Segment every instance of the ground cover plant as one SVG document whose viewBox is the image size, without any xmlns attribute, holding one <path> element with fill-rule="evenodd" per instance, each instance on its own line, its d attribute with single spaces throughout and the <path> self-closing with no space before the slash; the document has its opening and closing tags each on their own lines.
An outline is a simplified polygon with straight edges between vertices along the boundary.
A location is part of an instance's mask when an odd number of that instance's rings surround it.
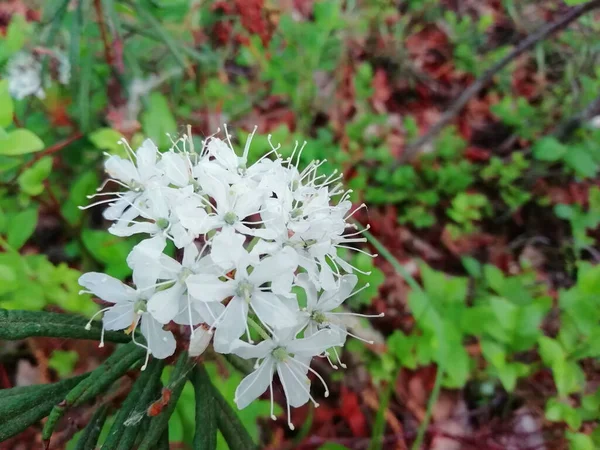
<svg viewBox="0 0 600 450">
<path fill-rule="evenodd" d="M 598 246 L 600 218 L 600 0 L 489 1 L 381 0 L 212 0 L 8 0 L 0 8 L 0 448 L 376 449 L 591 449 L 600 448 L 600 250 Z"/>
</svg>

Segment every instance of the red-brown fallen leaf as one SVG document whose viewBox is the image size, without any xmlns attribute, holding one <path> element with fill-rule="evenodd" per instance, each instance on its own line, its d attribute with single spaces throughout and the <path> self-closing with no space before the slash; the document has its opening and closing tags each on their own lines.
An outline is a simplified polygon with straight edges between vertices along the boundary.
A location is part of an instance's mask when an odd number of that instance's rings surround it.
<svg viewBox="0 0 600 450">
<path fill-rule="evenodd" d="M 470 146 L 465 150 L 464 155 L 469 161 L 474 162 L 488 161 L 491 157 L 491 153 L 489 150 L 474 146 Z"/>
<path fill-rule="evenodd" d="M 342 386 L 340 394 L 341 406 L 339 412 L 342 417 L 346 422 L 352 431 L 353 436 L 359 437 L 368 436 L 368 431 L 366 419 L 360 407 L 361 402 L 360 402 L 357 394 L 346 387 Z"/>
<path fill-rule="evenodd" d="M 475 233 L 454 238 L 448 228 L 449 227 L 445 227 L 441 236 L 441 241 L 450 252 L 457 256 L 461 256 L 471 254 L 476 250 L 489 246 L 496 240 L 496 237 L 492 235 L 483 233 Z"/>
</svg>

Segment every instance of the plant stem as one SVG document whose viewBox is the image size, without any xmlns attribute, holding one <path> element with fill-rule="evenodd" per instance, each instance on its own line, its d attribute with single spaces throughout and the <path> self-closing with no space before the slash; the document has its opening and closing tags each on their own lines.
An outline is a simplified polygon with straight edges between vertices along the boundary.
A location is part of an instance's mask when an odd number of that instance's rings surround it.
<svg viewBox="0 0 600 450">
<path fill-rule="evenodd" d="M 434 407 L 437 402 L 441 390 L 441 386 L 443 375 L 443 368 L 438 364 L 437 372 L 435 382 L 428 404 L 425 416 L 422 423 L 420 425 L 417 434 L 417 436 L 410 450 L 420 450 L 420 449 L 431 419 L 432 413 Z"/>
<path fill-rule="evenodd" d="M 252 318 L 248 317 L 248 322 L 252 327 L 254 330 L 258 332 L 263 339 L 267 340 L 271 339 L 271 338 L 265 330 L 255 321 Z"/>
</svg>

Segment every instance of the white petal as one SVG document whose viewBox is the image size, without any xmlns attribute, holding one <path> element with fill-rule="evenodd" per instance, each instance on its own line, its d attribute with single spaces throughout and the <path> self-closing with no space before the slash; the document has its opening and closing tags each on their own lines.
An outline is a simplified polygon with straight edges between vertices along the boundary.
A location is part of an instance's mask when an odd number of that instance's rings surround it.
<svg viewBox="0 0 600 450">
<path fill-rule="evenodd" d="M 256 266 L 250 276 L 250 280 L 254 285 L 259 286 L 266 282 L 275 280 L 282 276 L 286 276 L 294 272 L 297 266 L 297 262 L 295 256 L 295 252 L 288 248 L 278 253 L 274 256 L 265 258 Z"/>
<path fill-rule="evenodd" d="M 312 312 L 317 303 L 317 289 L 313 282 L 310 279 L 307 273 L 302 273 L 296 276 L 296 284 L 301 287 L 302 287 L 306 294 L 307 304 L 307 310 Z"/>
<path fill-rule="evenodd" d="M 262 322 L 277 328 L 285 328 L 297 325 L 297 319 L 295 315 L 275 294 L 266 292 L 255 292 L 251 298 L 251 305 L 253 310 Z"/>
<path fill-rule="evenodd" d="M 344 343 L 340 334 L 331 330 L 326 329 L 321 330 L 309 337 L 299 339 L 295 339 L 285 344 L 285 348 L 291 353 L 306 357 L 311 356 L 316 356 L 322 354 L 327 349 L 336 346 L 342 345 Z"/>
<path fill-rule="evenodd" d="M 121 304 L 117 304 L 104 313 L 103 320 L 103 325 L 106 330 L 122 330 L 128 328 L 133 323 L 135 316 L 133 309 L 133 303 L 125 303 Z"/>
<path fill-rule="evenodd" d="M 235 393 L 235 401 L 239 409 L 243 409 L 265 392 L 272 382 L 274 362 L 272 358 L 266 358 L 261 364 L 258 369 L 251 373 L 242 380 L 238 386 Z"/>
<path fill-rule="evenodd" d="M 199 301 L 210 302 L 220 302 L 234 294 L 234 283 L 221 281 L 217 276 L 208 274 L 196 274 L 189 276 L 185 281 L 191 296 Z"/>
<path fill-rule="evenodd" d="M 244 248 L 245 236 L 241 234 L 236 233 L 234 229 L 229 227 L 215 235 L 212 241 L 211 257 L 214 263 L 226 270 L 230 269 L 236 266 L 236 262 L 248 255 Z"/>
<path fill-rule="evenodd" d="M 277 345 L 271 340 L 265 340 L 255 345 L 250 344 L 244 341 L 238 339 L 233 342 L 230 346 L 231 353 L 232 353 L 242 358 L 247 359 L 260 358 L 260 359 L 264 358 L 272 352 Z"/>
<path fill-rule="evenodd" d="M 146 139 L 136 152 L 137 164 L 141 180 L 144 181 L 156 174 L 156 162 L 158 150 L 156 146 L 151 139 Z"/>
<path fill-rule="evenodd" d="M 163 330 L 162 325 L 152 318 L 152 316 L 148 314 L 144 314 L 140 325 L 142 334 L 146 339 L 146 341 L 152 355 L 158 359 L 162 359 L 166 358 L 174 353 L 176 348 L 176 342 L 172 332 Z"/>
<path fill-rule="evenodd" d="M 168 180 L 173 184 L 180 187 L 184 187 L 190 183 L 191 171 L 188 162 L 182 154 L 171 152 L 166 152 L 162 154 L 161 161 L 161 165 Z"/>
<path fill-rule="evenodd" d="M 136 291 L 115 278 L 102 273 L 94 272 L 90 272 L 82 275 L 78 280 L 79 284 L 89 290 L 96 296 L 103 300 L 111 303 L 130 302 L 135 300 L 136 296 Z"/>
<path fill-rule="evenodd" d="M 306 374 L 301 372 L 295 365 L 286 362 L 277 364 L 277 371 L 283 386 L 287 401 L 293 407 L 300 407 L 309 401 L 309 397 L 310 381 Z"/>
<path fill-rule="evenodd" d="M 138 173 L 137 169 L 132 162 L 113 155 L 108 158 L 105 162 L 105 170 L 110 178 L 121 181 L 128 185 L 132 182 L 130 181 L 139 179 Z"/>
<path fill-rule="evenodd" d="M 134 247 L 127 257 L 127 264 L 133 271 L 133 279 L 135 284 L 138 289 L 143 289 L 155 284 L 162 270 L 159 260 L 166 245 L 166 239 L 162 236 L 159 235 L 142 241 Z"/>
<path fill-rule="evenodd" d="M 218 324 L 215 336 L 215 349 L 219 348 L 218 352 L 225 353 L 231 348 L 232 343 L 238 339 L 245 331 L 248 311 L 248 304 L 243 300 L 237 297 L 234 297 L 227 306 L 222 319 Z M 222 349 L 228 349 L 225 351 Z"/>
<path fill-rule="evenodd" d="M 358 281 L 357 275 L 348 274 L 341 277 L 339 281 L 339 287 L 337 291 L 326 291 L 322 294 L 318 304 L 318 309 L 322 311 L 330 311 L 341 305 L 350 295 L 354 289 Z"/>
<path fill-rule="evenodd" d="M 159 322 L 165 324 L 169 323 L 179 312 L 181 308 L 182 295 L 185 290 L 185 286 L 182 284 L 177 282 L 173 287 L 156 292 L 149 300 L 147 306 L 148 312 Z"/>
<path fill-rule="evenodd" d="M 199 254 L 199 251 L 196 245 L 192 243 L 184 247 L 182 262 L 182 266 L 185 267 L 190 268 L 194 265 Z"/>
</svg>

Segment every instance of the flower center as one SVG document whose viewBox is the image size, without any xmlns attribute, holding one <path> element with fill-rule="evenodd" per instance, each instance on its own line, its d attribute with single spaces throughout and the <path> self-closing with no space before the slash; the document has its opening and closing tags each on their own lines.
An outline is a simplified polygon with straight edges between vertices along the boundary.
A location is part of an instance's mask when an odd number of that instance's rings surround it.
<svg viewBox="0 0 600 450">
<path fill-rule="evenodd" d="M 233 225 L 239 220 L 236 214 L 235 213 L 230 211 L 225 214 L 223 218 L 224 222 L 229 225 Z"/>
<path fill-rule="evenodd" d="M 246 280 L 242 280 L 238 285 L 236 291 L 236 295 L 239 297 L 243 298 L 248 302 L 249 302 L 254 288 L 253 284 L 252 284 Z"/>
<path fill-rule="evenodd" d="M 147 300 L 143 299 L 138 299 L 134 304 L 134 312 L 137 314 L 142 314 L 146 312 L 147 312 Z"/>
<path fill-rule="evenodd" d="M 310 319 L 315 322 L 319 325 L 321 325 L 326 322 L 327 322 L 327 318 L 323 312 L 319 311 L 313 311 L 310 316 Z"/>
<path fill-rule="evenodd" d="M 189 269 L 190 268 L 184 267 L 181 271 L 179 275 L 178 280 L 181 282 L 179 283 L 184 283 L 187 278 L 194 273 Z"/>
<path fill-rule="evenodd" d="M 283 348 L 282 347 L 278 347 L 273 350 L 272 354 L 275 359 L 280 362 L 283 362 L 287 360 L 289 356 L 288 352 Z"/>
<path fill-rule="evenodd" d="M 167 228 L 169 226 L 169 222 L 167 219 L 163 218 L 158 218 L 160 219 L 156 220 L 156 224 L 159 228 L 163 230 Z"/>
</svg>

